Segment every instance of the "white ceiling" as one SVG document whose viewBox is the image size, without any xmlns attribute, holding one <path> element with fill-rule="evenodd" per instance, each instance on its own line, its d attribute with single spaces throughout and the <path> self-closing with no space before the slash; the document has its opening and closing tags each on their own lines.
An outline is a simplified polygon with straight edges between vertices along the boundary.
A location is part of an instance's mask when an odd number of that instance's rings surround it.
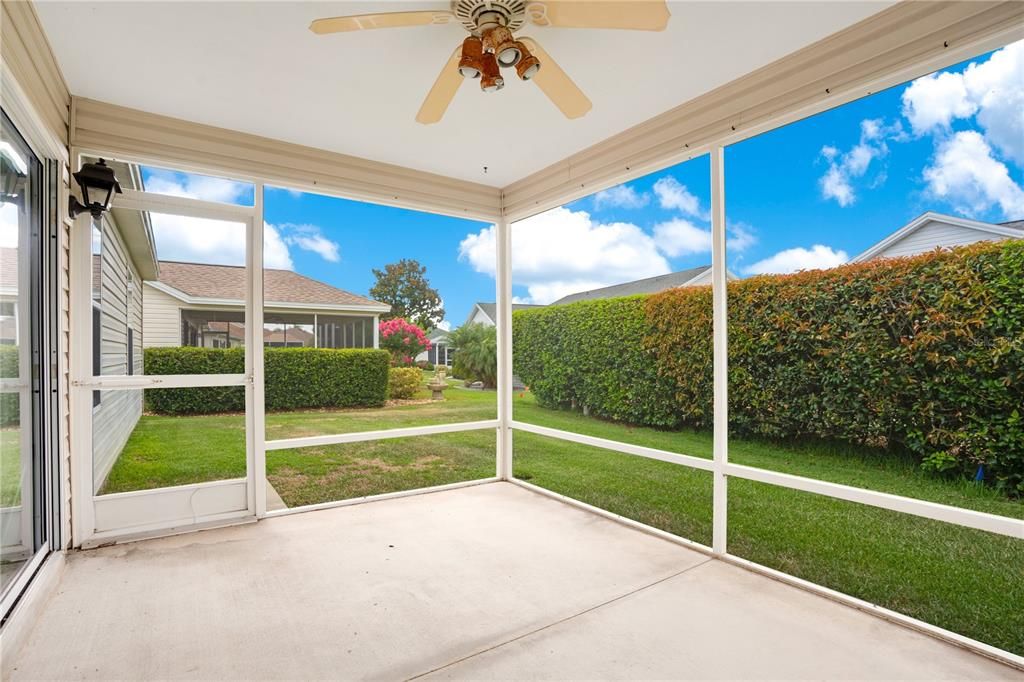
<svg viewBox="0 0 1024 682">
<path fill-rule="evenodd" d="M 314 18 L 375 11 L 447 8 L 447 2 L 51 2 L 37 1 L 37 10 L 73 94 L 162 114 L 498 186 L 510 183 L 883 9 L 890 2 L 669 2 L 672 18 L 662 33 L 525 27 L 520 34 L 535 37 L 592 99 L 594 107 L 583 119 L 567 121 L 534 85 L 511 77 L 504 91 L 482 94 L 475 81 L 463 85 L 442 122 L 425 127 L 413 119 L 437 73 L 466 33 L 456 24 L 317 36 L 306 28 Z"/>
</svg>

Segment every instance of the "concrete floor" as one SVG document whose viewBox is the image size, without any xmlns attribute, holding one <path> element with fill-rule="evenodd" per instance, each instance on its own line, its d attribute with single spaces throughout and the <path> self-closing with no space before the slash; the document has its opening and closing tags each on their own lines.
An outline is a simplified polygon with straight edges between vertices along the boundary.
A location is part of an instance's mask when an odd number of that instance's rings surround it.
<svg viewBox="0 0 1024 682">
<path fill-rule="evenodd" d="M 72 554 L 59 588 L 14 663 L 13 679 L 404 679 L 424 675 L 452 679 L 677 678 L 700 679 L 1024 679 L 1024 675 L 930 638 L 505 483 L 269 519 L 258 523 Z"/>
</svg>

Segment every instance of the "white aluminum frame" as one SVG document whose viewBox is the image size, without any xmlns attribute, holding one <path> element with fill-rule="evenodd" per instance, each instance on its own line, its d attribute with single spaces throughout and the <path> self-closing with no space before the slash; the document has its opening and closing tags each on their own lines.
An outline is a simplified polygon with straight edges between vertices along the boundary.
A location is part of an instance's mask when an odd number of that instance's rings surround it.
<svg viewBox="0 0 1024 682">
<path fill-rule="evenodd" d="M 86 454 L 72 459 L 75 508 L 74 545 L 84 547 L 143 536 L 182 532 L 186 528 L 204 528 L 216 523 L 235 523 L 250 516 L 257 519 L 502 480 L 500 476 L 420 489 L 322 503 L 271 511 L 267 509 L 266 451 L 479 430 L 496 429 L 496 462 L 507 461 L 510 478 L 511 429 L 510 424 L 511 388 L 501 389 L 510 381 L 499 378 L 499 416 L 495 419 L 284 439 L 266 439 L 264 351 L 261 334 L 266 306 L 263 289 L 263 233 L 254 227 L 263 222 L 265 183 L 260 179 L 203 166 L 186 165 L 145 156 L 110 154 L 92 148 L 74 148 L 71 155 L 77 168 L 83 156 L 114 158 L 125 162 L 206 174 L 252 183 L 255 189 L 253 206 L 232 205 L 128 189 L 115 198 L 116 208 L 246 223 L 247 229 L 246 368 L 245 374 L 92 376 L 91 371 L 71 376 L 72 412 L 75 416 L 72 436 L 76 451 Z M 133 506 L 134 500 L 157 500 L 163 496 L 192 494 L 212 489 L 233 496 L 242 478 L 99 496 L 92 494 L 92 390 L 205 387 L 212 386 L 246 386 L 246 439 L 247 467 L 246 506 L 244 510 L 133 524 L 108 524 L 98 529 L 95 503 L 120 506 L 126 517 L 146 509 L 144 505 Z M 91 316 L 80 311 L 89 310 L 91 286 L 84 273 L 89 272 L 86 261 L 90 254 L 87 236 L 72 237 L 72 260 L 79 259 L 72 296 L 82 299 L 72 304 L 72 329 L 82 338 L 91 338 Z M 88 344 L 77 344 L 75 367 L 91 368 Z M 312 187 L 303 190 L 350 200 L 367 201 Z M 379 313 L 374 309 L 374 348 L 379 347 Z M 510 263 L 505 267 L 506 296 L 511 297 Z M 511 350 L 511 332 L 505 331 L 502 342 Z M 502 420 L 502 401 L 509 416 Z M 508 240 L 508 223 L 501 229 Z M 76 229 L 76 233 L 88 234 L 88 230 Z"/>
<path fill-rule="evenodd" d="M 255 479 L 251 486 L 255 515 L 260 518 L 445 490 L 499 480 L 512 483 L 738 565 L 913 628 L 1024 670 L 1023 658 L 917 620 L 760 565 L 728 553 L 727 493 L 729 477 L 741 478 L 931 519 L 1024 540 L 1024 521 L 891 494 L 730 463 L 728 459 L 727 318 L 724 146 L 787 124 L 799 116 L 812 115 L 830 107 L 826 102 L 796 112 L 784 110 L 775 118 L 748 129 L 728 134 L 706 145 L 664 154 L 659 168 L 707 153 L 711 155 L 712 219 L 712 260 L 714 376 L 713 458 L 707 459 L 514 421 L 512 398 L 511 221 L 530 217 L 536 210 L 492 216 L 460 216 L 493 220 L 497 235 L 497 259 L 498 419 L 481 421 L 276 440 L 265 439 L 263 344 L 253 343 L 247 373 L 253 383 L 247 411 L 252 413 L 247 436 Z M 266 508 L 265 451 L 270 450 L 485 429 L 496 429 L 496 476 L 486 479 L 268 512 Z M 713 477 L 713 538 L 711 548 L 513 478 L 513 431 L 517 430 L 710 472 Z M 249 247 L 250 329 L 262 329 L 262 266 L 262 240 L 258 231 L 251 231 Z M 263 220 L 263 185 L 260 178 L 246 178 L 237 173 L 144 157 L 126 160 L 249 180 L 257 185 L 253 217 Z M 605 185 L 632 180 L 658 168 L 627 166 L 624 173 Z M 900 73 L 909 78 L 930 72 L 932 64 L 907 64 Z M 296 181 L 288 185 L 323 194 L 323 189 Z M 157 205 L 183 209 L 174 198 L 164 197 Z M 576 188 L 560 199 L 562 203 L 576 199 L 583 190 Z M 332 196 L 365 201 L 355 189 L 349 196 L 328 192 Z M 234 213 L 236 207 L 205 206 Z M 438 208 L 437 213 L 452 215 L 450 210 Z M 133 201 L 139 198 L 130 193 L 124 200 Z M 587 187 L 588 194 L 604 187 Z M 969 48 L 961 44 L 957 49 L 966 53 Z M 543 207 L 555 204 L 546 198 Z M 125 378 L 111 378 L 112 385 Z"/>
<path fill-rule="evenodd" d="M 72 431 L 73 545 L 88 546 L 141 533 L 166 531 L 216 522 L 229 522 L 257 515 L 256 445 L 254 423 L 257 418 L 253 356 L 263 348 L 247 342 L 245 374 L 176 375 L 92 375 L 91 343 L 73 343 L 70 397 Z M 93 390 L 143 390 L 149 388 L 190 388 L 217 386 L 243 386 L 246 394 L 246 478 L 96 496 L 94 489 L 92 454 Z M 257 283 L 262 303 L 262 268 L 251 268 L 255 256 L 262 258 L 262 230 L 257 231 L 257 207 L 229 205 L 126 189 L 113 203 L 118 208 L 225 221 L 245 225 L 247 277 L 246 334 L 254 334 L 252 321 L 262 322 L 262 307 L 257 320 L 252 293 Z M 92 314 L 91 216 L 86 213 L 78 217 L 71 235 L 71 326 L 74 337 L 91 340 Z M 75 149 L 71 155 L 76 168 L 84 155 L 97 156 L 93 150 Z"/>
</svg>

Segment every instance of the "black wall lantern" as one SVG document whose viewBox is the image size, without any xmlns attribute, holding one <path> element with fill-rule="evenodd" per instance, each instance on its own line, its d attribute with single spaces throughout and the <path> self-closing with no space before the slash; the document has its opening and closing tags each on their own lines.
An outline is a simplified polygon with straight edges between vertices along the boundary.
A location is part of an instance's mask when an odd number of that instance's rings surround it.
<svg viewBox="0 0 1024 682">
<path fill-rule="evenodd" d="M 100 159 L 97 163 L 85 163 L 79 171 L 72 175 L 79 186 L 85 203 L 80 203 L 75 196 L 69 197 L 69 215 L 73 218 L 78 216 L 81 212 L 89 211 L 94 218 L 99 218 L 103 212 L 109 209 L 114 193 L 123 193 L 112 169 L 107 166 L 104 159 Z"/>
</svg>

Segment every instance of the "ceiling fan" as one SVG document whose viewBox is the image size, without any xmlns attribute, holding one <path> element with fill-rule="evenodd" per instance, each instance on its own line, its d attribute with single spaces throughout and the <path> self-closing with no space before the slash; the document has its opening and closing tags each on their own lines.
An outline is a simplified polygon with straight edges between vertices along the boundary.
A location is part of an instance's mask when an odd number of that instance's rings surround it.
<svg viewBox="0 0 1024 682">
<path fill-rule="evenodd" d="M 501 68 L 514 69 L 521 80 L 535 82 L 549 99 L 570 119 L 581 117 L 591 109 L 591 102 L 534 38 L 513 36 L 528 21 L 535 26 L 663 31 L 670 17 L 665 0 L 549 0 L 534 2 L 527 0 L 452 0 L 450 10 L 426 10 L 357 15 L 318 19 L 311 23 L 310 30 L 319 35 L 363 30 L 458 23 L 471 34 L 453 51 L 427 95 L 416 117 L 418 123 L 431 124 L 440 121 L 463 80 L 479 79 L 482 91 L 491 93 L 501 89 L 505 83 Z"/>
</svg>

